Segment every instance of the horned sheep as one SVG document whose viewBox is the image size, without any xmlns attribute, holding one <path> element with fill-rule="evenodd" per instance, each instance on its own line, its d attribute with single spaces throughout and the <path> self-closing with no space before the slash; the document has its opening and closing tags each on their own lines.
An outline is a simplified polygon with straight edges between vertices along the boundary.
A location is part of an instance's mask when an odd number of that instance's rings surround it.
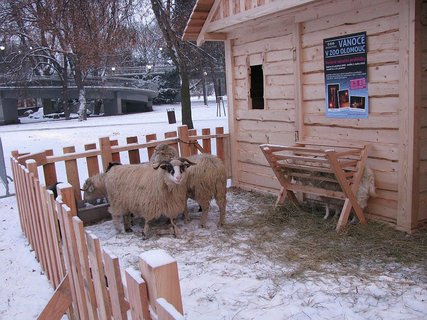
<svg viewBox="0 0 427 320">
<path fill-rule="evenodd" d="M 187 187 L 186 184 L 188 174 L 186 169 L 194 163 L 186 159 L 180 158 L 148 166 L 141 164 L 121 165 L 110 168 L 109 172 L 92 177 L 86 180 L 84 187 L 88 191 L 85 191 L 85 199 L 101 194 L 108 195 L 108 199 L 110 206 L 108 210 L 112 214 L 114 226 L 117 232 L 122 232 L 122 228 L 120 222 L 122 215 L 124 219 L 125 231 L 130 229 L 130 220 L 129 213 L 132 212 L 134 216 L 144 218 L 144 235 L 149 236 L 149 222 L 154 219 L 159 218 L 162 214 L 171 219 L 175 234 L 177 234 L 177 229 L 174 220 L 177 216 L 183 212 L 185 207 Z"/>
<path fill-rule="evenodd" d="M 204 153 L 204 154 L 193 155 L 188 158 L 190 161 L 198 165 L 192 166 L 188 169 L 187 194 L 188 198 L 195 200 L 200 206 L 202 213 L 200 224 L 201 227 L 205 227 L 208 215 L 210 200 L 215 199 L 220 210 L 220 216 L 218 226 L 222 226 L 225 222 L 226 192 L 226 172 L 225 167 L 220 158 L 213 155 Z M 172 147 L 166 144 L 159 144 L 150 160 L 150 164 L 160 160 L 169 160 L 177 156 L 176 150 Z M 184 212 L 185 221 L 190 221 L 187 205 Z"/>
<path fill-rule="evenodd" d="M 202 215 L 200 221 L 200 226 L 205 228 L 208 215 L 210 200 L 215 199 L 220 211 L 220 216 L 218 226 L 222 226 L 225 222 L 226 206 L 226 180 L 227 180 L 225 167 L 220 158 L 210 154 L 199 154 L 188 157 L 190 161 L 198 164 L 188 169 L 187 193 L 188 197 L 194 199 L 200 206 L 202 210 Z M 184 212 L 184 216 L 187 221 L 189 220 L 188 208 L 186 207 Z"/>
<path fill-rule="evenodd" d="M 170 218 L 176 235 L 177 230 L 173 220 L 184 211 L 186 204 L 187 185 L 186 184 L 188 175 L 187 168 L 194 164 L 186 159 L 180 158 L 159 163 L 152 166 L 140 165 L 125 165 L 115 166 L 111 168 L 108 174 L 104 175 L 103 179 L 106 193 L 110 204 L 109 211 L 112 216 L 114 225 L 117 231 L 121 233 L 122 229 L 120 222 L 121 217 L 131 212 L 136 216 L 144 218 L 144 235 L 148 237 L 149 229 L 149 222 L 154 219 L 159 218 L 162 214 Z"/>
</svg>

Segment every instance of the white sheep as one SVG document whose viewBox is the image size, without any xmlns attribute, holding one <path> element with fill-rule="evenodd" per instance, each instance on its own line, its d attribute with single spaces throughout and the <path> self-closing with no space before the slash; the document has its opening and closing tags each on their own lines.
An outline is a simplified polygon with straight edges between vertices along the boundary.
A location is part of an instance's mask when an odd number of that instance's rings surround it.
<svg viewBox="0 0 427 320">
<path fill-rule="evenodd" d="M 81 190 L 85 192 L 83 198 L 86 202 L 88 202 L 102 198 L 108 199 L 107 190 L 106 192 L 105 184 L 104 180 L 105 176 L 113 166 L 120 165 L 122 164 L 115 162 L 111 162 L 106 169 L 105 173 L 101 173 L 90 177 L 86 179 Z M 130 213 L 123 215 L 123 220 L 124 228 L 125 232 L 132 232 L 132 227 L 131 229 L 132 221 L 132 217 Z"/>
<path fill-rule="evenodd" d="M 362 211 L 367 207 L 367 203 L 370 196 L 376 196 L 375 184 L 375 180 L 373 171 L 369 167 L 365 167 L 356 195 L 356 198 L 360 207 Z M 327 219 L 330 215 L 330 211 L 331 209 L 336 212 L 342 209 L 343 204 L 342 200 L 334 199 L 325 197 L 321 197 L 326 206 L 326 211 L 324 219 Z M 354 222 L 355 218 L 351 221 Z"/>
<path fill-rule="evenodd" d="M 155 147 L 154 152 L 149 161 L 150 163 L 151 164 L 160 163 L 163 161 L 168 161 L 178 157 L 178 153 L 176 149 L 168 144 L 162 143 Z"/>
<path fill-rule="evenodd" d="M 220 216 L 218 226 L 224 225 L 225 221 L 226 195 L 226 179 L 227 179 L 225 167 L 221 159 L 213 155 L 207 154 L 201 154 L 197 155 L 189 156 L 189 160 L 197 164 L 188 169 L 188 179 L 187 183 L 188 187 L 188 197 L 193 199 L 198 202 L 202 210 L 202 214 L 200 222 L 200 227 L 205 227 L 206 225 L 210 201 L 215 199 L 220 211 Z M 185 220 L 189 221 L 188 209 L 186 205 L 184 213 Z"/>
<path fill-rule="evenodd" d="M 159 218 L 162 214 L 169 218 L 174 228 L 175 234 L 177 234 L 177 229 L 174 220 L 177 216 L 183 212 L 186 206 L 187 182 L 187 168 L 194 164 L 189 160 L 180 158 L 162 162 L 153 166 L 139 165 L 125 165 L 115 166 L 111 168 L 108 174 L 104 175 L 104 182 L 106 191 L 110 205 L 109 210 L 112 216 L 114 225 L 118 232 L 122 231 L 120 221 L 121 217 L 131 212 L 136 216 L 144 218 L 144 235 L 148 238 L 149 226 L 149 222 L 154 219 Z"/>
</svg>

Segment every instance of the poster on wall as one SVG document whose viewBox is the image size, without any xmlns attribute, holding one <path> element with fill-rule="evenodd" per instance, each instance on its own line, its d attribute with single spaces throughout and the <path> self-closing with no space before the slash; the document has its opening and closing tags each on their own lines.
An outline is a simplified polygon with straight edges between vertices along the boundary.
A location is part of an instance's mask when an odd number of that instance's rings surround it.
<svg viewBox="0 0 427 320">
<path fill-rule="evenodd" d="M 324 39 L 323 43 L 324 49 L 324 60 L 326 113 L 326 117 L 343 118 L 367 118 L 369 109 L 368 102 L 367 56 L 367 36 L 365 31 L 360 33 L 353 34 L 332 38 Z"/>
</svg>

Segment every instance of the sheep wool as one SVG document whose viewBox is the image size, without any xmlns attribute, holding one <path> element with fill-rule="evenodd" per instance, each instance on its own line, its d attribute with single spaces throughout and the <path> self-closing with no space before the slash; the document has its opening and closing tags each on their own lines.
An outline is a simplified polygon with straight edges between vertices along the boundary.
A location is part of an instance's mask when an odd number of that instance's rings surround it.
<svg viewBox="0 0 427 320">
<path fill-rule="evenodd" d="M 186 201 L 187 187 L 186 183 L 187 177 L 187 169 L 192 163 L 185 159 L 174 159 L 154 166 L 136 165 L 127 165 L 115 166 L 111 168 L 109 174 L 104 177 L 105 188 L 107 193 L 110 204 L 109 211 L 112 215 L 115 228 L 120 233 L 121 227 L 120 221 L 121 217 L 131 212 L 138 217 L 143 217 L 145 221 L 144 230 L 145 236 L 148 236 L 149 226 L 149 222 L 154 219 L 159 218 L 162 214 L 171 219 L 172 224 L 176 227 L 173 221 L 177 216 L 183 212 L 186 206 Z"/>
<path fill-rule="evenodd" d="M 213 155 L 207 154 L 197 154 L 189 157 L 189 160 L 197 164 L 188 169 L 188 197 L 193 199 L 201 205 L 202 213 L 200 224 L 201 227 L 205 227 L 207 220 L 209 208 L 209 204 L 212 199 L 215 199 L 220 211 L 220 216 L 218 226 L 222 226 L 225 222 L 226 198 L 226 180 L 227 180 L 225 167 L 221 159 Z M 186 206 L 184 213 L 185 219 L 189 220 L 188 210 Z"/>
<path fill-rule="evenodd" d="M 151 164 L 160 163 L 163 161 L 168 161 L 178 157 L 178 153 L 176 149 L 171 146 L 167 144 L 161 143 L 155 147 L 154 152 L 149 162 Z"/>
</svg>

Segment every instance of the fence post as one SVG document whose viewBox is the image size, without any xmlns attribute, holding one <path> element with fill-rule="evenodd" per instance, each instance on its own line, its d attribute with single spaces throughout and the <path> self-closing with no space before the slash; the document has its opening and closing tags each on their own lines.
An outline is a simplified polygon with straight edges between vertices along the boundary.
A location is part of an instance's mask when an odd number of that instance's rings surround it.
<svg viewBox="0 0 427 320">
<path fill-rule="evenodd" d="M 175 131 L 171 131 L 169 132 L 165 132 L 164 135 L 165 139 L 174 138 L 178 137 L 177 136 L 177 132 Z M 176 142 L 170 145 L 171 146 L 176 149 L 177 152 L 179 152 L 178 142 Z"/>
<path fill-rule="evenodd" d="M 224 152 L 224 138 L 222 137 L 217 137 L 216 139 L 216 143 L 217 155 L 223 162 L 225 161 Z M 222 127 L 217 127 L 216 130 L 216 134 L 219 135 L 223 135 L 224 133 L 224 128 Z"/>
<path fill-rule="evenodd" d="M 157 140 L 157 135 L 155 134 L 149 134 L 147 135 L 146 136 L 146 142 L 149 142 Z M 148 159 L 149 160 L 150 160 L 154 152 L 155 147 L 147 147 Z"/>
<path fill-rule="evenodd" d="M 196 141 L 193 142 L 195 143 L 190 143 L 190 155 L 196 155 L 198 152 L 198 150 L 195 144 L 196 143 L 198 142 Z M 189 136 L 196 136 L 197 134 L 197 130 L 195 129 L 190 129 L 189 131 L 188 129 Z"/>
<path fill-rule="evenodd" d="M 55 163 L 48 163 L 43 165 L 43 169 L 45 182 L 45 185 L 48 186 L 55 184 L 57 181 L 57 176 L 56 172 Z M 50 149 L 45 151 L 46 156 L 53 156 L 53 150 Z"/>
<path fill-rule="evenodd" d="M 99 143 L 101 152 L 101 156 L 103 168 L 103 171 L 105 171 L 109 164 L 109 163 L 113 161 L 111 146 L 110 142 L 109 137 L 101 137 L 103 138 L 99 138 Z"/>
<path fill-rule="evenodd" d="M 90 157 L 86 157 L 87 164 L 88 174 L 89 177 L 99 174 L 99 170 L 98 157 L 96 156 L 92 156 Z M 97 149 L 96 148 L 96 144 L 94 143 L 92 144 L 86 144 L 84 147 L 86 151 L 93 150 Z"/>
<path fill-rule="evenodd" d="M 211 154 L 212 153 L 211 148 L 211 139 L 209 138 L 205 138 L 207 139 L 202 139 L 202 145 L 204 150 L 209 154 Z M 210 128 L 205 128 L 203 129 L 202 130 L 202 134 L 203 136 L 208 135 L 210 135 Z"/>
<path fill-rule="evenodd" d="M 157 314 L 158 320 L 184 320 L 184 316 L 175 309 L 174 306 L 169 303 L 166 299 L 162 298 L 158 298 L 156 301 L 157 310 Z"/>
<path fill-rule="evenodd" d="M 80 183 L 78 171 L 77 160 L 73 159 L 74 160 L 65 160 L 65 165 L 67 178 L 68 182 L 72 185 L 74 193 L 74 196 L 77 201 L 82 199 L 81 193 L 80 190 Z M 63 150 L 64 154 L 71 153 L 75 153 L 75 149 L 74 145 L 69 147 L 64 147 Z"/>
<path fill-rule="evenodd" d="M 189 131 L 187 126 L 183 125 L 178 127 L 178 128 L 179 148 L 181 157 L 189 157 L 191 154 L 190 146 Z"/>
<path fill-rule="evenodd" d="M 175 309 L 183 315 L 183 309 L 181 293 L 178 273 L 178 269 L 176 260 L 163 250 L 159 249 L 160 250 L 152 250 L 145 252 L 140 255 L 140 260 L 139 264 L 141 273 L 147 284 L 149 300 L 151 307 L 155 310 L 157 310 L 156 300 L 159 298 L 164 298 L 175 307 Z"/>
<path fill-rule="evenodd" d="M 129 163 L 132 164 L 139 164 L 141 163 L 140 158 L 139 149 L 134 149 L 136 150 L 130 150 L 128 151 L 129 159 Z M 128 144 L 138 143 L 138 138 L 135 136 L 131 137 L 127 137 L 126 139 L 127 143 Z"/>
</svg>

